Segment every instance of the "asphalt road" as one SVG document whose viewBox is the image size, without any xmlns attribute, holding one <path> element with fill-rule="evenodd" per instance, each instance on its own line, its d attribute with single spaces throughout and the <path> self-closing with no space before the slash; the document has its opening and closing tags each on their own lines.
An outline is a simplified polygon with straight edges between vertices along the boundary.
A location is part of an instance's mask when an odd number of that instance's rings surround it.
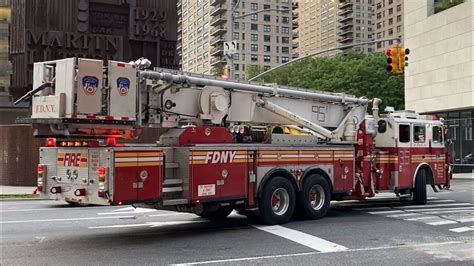
<svg viewBox="0 0 474 266">
<path fill-rule="evenodd" d="M 315 221 L 293 221 L 282 226 L 265 226 L 234 213 L 226 220 L 221 222 L 211 222 L 190 214 L 135 208 L 128 206 L 94 207 L 71 207 L 60 202 L 38 200 L 22 201 L 0 201 L 1 227 L 1 265 L 161 265 L 165 264 L 304 265 L 474 265 L 474 180 L 454 180 L 452 192 L 430 193 L 428 206 L 416 206 L 388 195 L 382 195 L 377 199 L 362 201 L 335 202 L 326 218 Z"/>
</svg>

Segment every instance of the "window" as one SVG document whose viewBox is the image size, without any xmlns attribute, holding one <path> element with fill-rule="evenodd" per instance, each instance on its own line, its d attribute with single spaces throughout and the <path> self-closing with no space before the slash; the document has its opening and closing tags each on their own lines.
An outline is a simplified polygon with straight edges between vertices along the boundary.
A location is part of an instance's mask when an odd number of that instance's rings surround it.
<svg viewBox="0 0 474 266">
<path fill-rule="evenodd" d="M 234 64 L 234 70 L 238 71 L 239 69 L 239 64 Z"/>
<path fill-rule="evenodd" d="M 233 58 L 233 59 L 238 61 L 239 59 L 239 55 L 240 54 L 236 53 L 232 56 Z"/>
<path fill-rule="evenodd" d="M 265 65 L 263 68 L 264 71 L 267 71 L 271 69 L 271 66 L 269 66 Z"/>
<path fill-rule="evenodd" d="M 262 9 L 270 9 L 270 5 L 266 4 L 264 4 L 264 8 Z"/>
<path fill-rule="evenodd" d="M 269 45 L 264 45 L 264 52 L 270 52 L 271 50 L 271 46 Z"/>
<path fill-rule="evenodd" d="M 282 47 L 281 49 L 282 53 L 284 53 L 288 54 L 289 52 L 289 47 Z"/>
<path fill-rule="evenodd" d="M 414 142 L 417 143 L 425 143 L 426 137 L 426 130 L 424 125 L 422 126 L 414 126 Z"/>
<path fill-rule="evenodd" d="M 257 31 L 258 29 L 258 24 L 251 24 L 251 30 L 253 30 Z"/>
<path fill-rule="evenodd" d="M 251 34 L 251 41 L 258 41 L 258 34 Z"/>
<path fill-rule="evenodd" d="M 271 40 L 271 36 L 269 35 L 264 35 L 264 41 L 266 42 L 270 42 Z"/>
<path fill-rule="evenodd" d="M 282 17 L 282 22 L 285 23 L 289 23 L 289 17 Z"/>
<path fill-rule="evenodd" d="M 401 26 L 399 26 L 401 25 L 397 26 L 397 33 L 400 33 L 401 31 Z"/>
<path fill-rule="evenodd" d="M 289 57 L 282 56 L 282 61 L 281 59 L 282 63 L 286 63 L 289 62 Z"/>
<path fill-rule="evenodd" d="M 392 25 L 393 23 L 393 18 L 390 18 L 388 22 L 388 25 Z"/>
<path fill-rule="evenodd" d="M 401 22 L 402 21 L 402 17 L 403 16 L 399 15 L 397 17 L 397 22 Z"/>
<path fill-rule="evenodd" d="M 271 56 L 267 55 L 264 55 L 264 62 L 271 62 Z"/>
<path fill-rule="evenodd" d="M 252 11 L 253 9 L 254 11 L 258 10 L 258 4 L 256 3 L 251 3 L 251 7 L 250 5 Z"/>
<path fill-rule="evenodd" d="M 407 143 L 410 142 L 410 125 L 399 125 L 399 142 L 403 143 Z"/>
<path fill-rule="evenodd" d="M 282 37 L 282 41 L 280 41 L 284 44 L 289 44 L 289 37 Z"/>
<path fill-rule="evenodd" d="M 393 8 L 391 8 L 388 10 L 388 14 L 391 15 L 393 14 Z"/>
<path fill-rule="evenodd" d="M 258 45 L 256 44 L 251 44 L 251 51 L 258 52 Z"/>
<path fill-rule="evenodd" d="M 258 14 L 254 14 L 250 15 L 251 20 L 256 21 L 258 20 Z"/>
<path fill-rule="evenodd" d="M 238 26 L 240 26 L 239 22 L 234 22 L 234 30 L 238 30 L 240 27 Z"/>
<path fill-rule="evenodd" d="M 233 34 L 233 38 L 234 40 L 238 40 L 240 35 L 238 32 L 234 32 Z"/>
<path fill-rule="evenodd" d="M 254 54 L 251 54 L 251 61 L 258 61 L 258 55 Z"/>
<path fill-rule="evenodd" d="M 270 32 L 271 30 L 271 26 L 269 25 L 264 25 L 264 32 Z"/>
<path fill-rule="evenodd" d="M 381 133 L 382 134 L 386 132 L 387 128 L 387 122 L 384 120 L 379 120 L 378 123 L 378 133 Z"/>
<path fill-rule="evenodd" d="M 281 32 L 283 33 L 287 33 L 285 34 L 289 33 L 289 28 L 287 27 L 281 27 Z"/>
<path fill-rule="evenodd" d="M 401 5 L 398 5 L 397 8 L 398 13 L 399 12 L 402 11 Z"/>
<path fill-rule="evenodd" d="M 271 16 L 269 15 L 264 15 L 264 21 L 269 22 L 271 21 Z"/>
<path fill-rule="evenodd" d="M 433 143 L 442 143 L 442 132 L 441 127 L 437 126 L 433 126 L 432 131 L 433 129 L 432 133 L 433 137 L 432 138 Z"/>
</svg>

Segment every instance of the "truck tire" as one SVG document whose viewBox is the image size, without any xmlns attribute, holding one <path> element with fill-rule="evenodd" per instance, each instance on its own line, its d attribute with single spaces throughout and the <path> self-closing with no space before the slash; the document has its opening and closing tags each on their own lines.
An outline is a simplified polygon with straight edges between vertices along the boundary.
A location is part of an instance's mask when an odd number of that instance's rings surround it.
<svg viewBox="0 0 474 266">
<path fill-rule="evenodd" d="M 295 189 L 288 179 L 281 177 L 274 177 L 264 186 L 262 194 L 258 201 L 259 205 L 260 218 L 262 223 L 270 225 L 287 223 L 294 212 L 296 201 Z"/>
<path fill-rule="evenodd" d="M 318 219 L 324 217 L 328 211 L 330 207 L 331 196 L 331 192 L 330 187 L 326 179 L 322 176 L 317 174 L 312 175 L 307 177 L 304 182 L 302 191 L 298 195 L 298 203 L 297 207 L 300 211 L 304 218 L 311 219 Z"/>
<path fill-rule="evenodd" d="M 218 210 L 208 211 L 204 211 L 200 214 L 198 214 L 200 217 L 211 220 L 219 220 L 224 219 L 233 211 L 233 207 L 231 206 L 222 206 L 217 209 Z"/>
<path fill-rule="evenodd" d="M 426 172 L 424 169 L 420 169 L 422 170 L 419 170 L 415 179 L 415 182 L 413 192 L 413 203 L 417 205 L 425 205 L 427 202 L 426 178 Z"/>
</svg>

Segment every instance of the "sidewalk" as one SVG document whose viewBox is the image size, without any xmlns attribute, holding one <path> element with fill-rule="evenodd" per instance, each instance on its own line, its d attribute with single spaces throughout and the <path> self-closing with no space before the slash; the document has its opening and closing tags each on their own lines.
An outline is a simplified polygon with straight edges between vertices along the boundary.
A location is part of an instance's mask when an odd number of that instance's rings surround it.
<svg viewBox="0 0 474 266">
<path fill-rule="evenodd" d="M 36 189 L 36 187 L 34 186 L 0 186 L 0 196 L 17 195 L 29 195 L 33 196 L 33 194 Z"/>
<path fill-rule="evenodd" d="M 474 172 L 472 173 L 454 173 L 453 175 L 453 179 L 474 179 Z"/>
</svg>

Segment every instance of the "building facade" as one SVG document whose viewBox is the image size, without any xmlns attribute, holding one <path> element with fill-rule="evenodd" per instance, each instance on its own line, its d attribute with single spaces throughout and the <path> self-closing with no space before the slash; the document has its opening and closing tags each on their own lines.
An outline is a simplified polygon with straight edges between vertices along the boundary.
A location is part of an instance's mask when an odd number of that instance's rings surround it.
<svg viewBox="0 0 474 266">
<path fill-rule="evenodd" d="M 154 66 L 178 68 L 178 61 L 176 55 L 177 17 L 175 0 L 132 0 L 128 1 L 118 0 L 16 0 L 11 2 L 12 14 L 10 46 L 10 56 L 13 71 L 11 88 L 11 92 L 16 98 L 32 88 L 32 67 L 34 62 L 71 57 L 79 57 L 94 58 L 106 60 L 118 60 L 129 61 L 144 57 L 148 58 Z"/>
<path fill-rule="evenodd" d="M 340 46 L 348 45 L 350 44 L 371 41 L 375 39 L 375 29 L 374 0 L 339 0 L 338 8 L 339 36 L 338 42 Z M 375 51 L 375 46 L 371 44 L 355 47 L 354 50 L 366 53 L 370 53 Z"/>
<path fill-rule="evenodd" d="M 235 17 L 250 14 L 232 21 L 232 0 L 180 0 L 178 4 L 178 52 L 181 56 L 181 66 L 184 71 L 218 75 L 226 64 L 230 64 L 235 79 L 247 79 L 249 71 L 263 71 L 292 59 L 293 54 L 292 35 L 293 22 L 292 1 L 288 0 L 269 0 L 235 1 L 236 5 L 233 13 Z M 231 40 L 237 41 L 237 51 L 234 55 L 232 60 L 227 59 L 224 53 L 224 42 Z M 252 13 L 264 9 L 271 9 L 273 10 L 250 15 Z M 289 10 L 286 12 L 278 12 L 274 10 Z"/>
<path fill-rule="evenodd" d="M 299 0 L 297 9 L 298 15 L 298 37 L 295 41 L 297 44 L 297 52 L 299 56 L 303 56 L 327 49 L 333 48 L 339 45 L 338 38 L 338 2 L 337 0 Z"/>
<path fill-rule="evenodd" d="M 454 140 L 455 159 L 459 162 L 469 162 L 468 155 L 474 153 L 474 147 L 472 127 L 474 114 L 474 41 L 472 37 L 474 30 L 474 7 L 472 0 L 458 1 L 460 4 L 455 3 L 456 1 L 416 1 L 406 0 L 404 4 L 405 24 L 405 45 L 411 49 L 409 57 L 409 66 L 405 68 L 405 101 L 406 109 L 417 111 L 421 113 L 434 114 L 445 119 L 449 129 L 450 138 Z"/>
<path fill-rule="evenodd" d="M 403 0 L 375 0 L 376 26 L 376 39 L 395 38 L 400 38 L 401 42 L 404 42 L 403 35 L 404 29 L 403 24 L 404 14 L 403 7 Z M 386 42 L 377 43 L 376 50 L 379 51 L 383 51 L 387 48 L 393 46 L 397 41 L 388 41 Z"/>
<path fill-rule="evenodd" d="M 9 95 L 10 78 L 11 72 L 11 65 L 8 57 L 9 45 L 9 36 L 10 14 L 10 0 L 0 0 L 0 97 L 8 97 Z"/>
</svg>

